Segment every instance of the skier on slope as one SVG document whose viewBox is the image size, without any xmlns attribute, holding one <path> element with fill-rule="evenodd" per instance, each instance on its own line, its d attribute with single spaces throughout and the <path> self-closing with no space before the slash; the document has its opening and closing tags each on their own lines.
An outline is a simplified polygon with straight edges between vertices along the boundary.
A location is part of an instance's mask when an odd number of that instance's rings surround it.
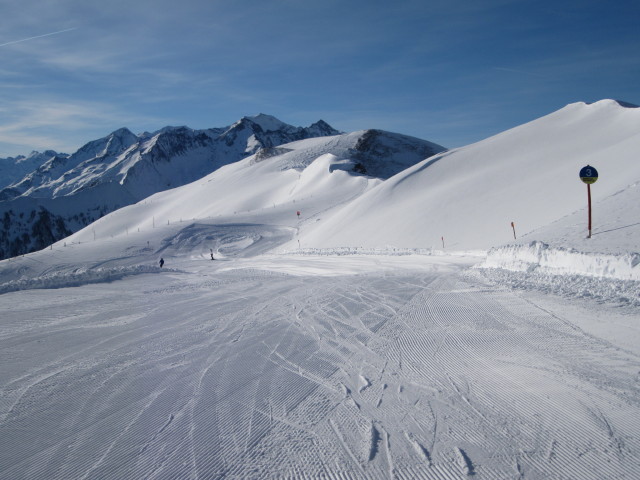
<svg viewBox="0 0 640 480">
<path fill-rule="evenodd" d="M 164 264 L 165 263 L 163 258 L 161 258 L 159 262 L 160 268 L 162 268 Z"/>
</svg>

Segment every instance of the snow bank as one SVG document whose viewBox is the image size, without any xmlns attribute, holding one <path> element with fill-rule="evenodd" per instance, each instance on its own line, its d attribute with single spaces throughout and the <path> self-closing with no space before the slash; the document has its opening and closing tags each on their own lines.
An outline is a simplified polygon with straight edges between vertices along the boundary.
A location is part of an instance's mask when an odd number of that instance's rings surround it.
<svg viewBox="0 0 640 480">
<path fill-rule="evenodd" d="M 640 308 L 640 282 L 636 281 L 609 279 L 579 275 L 557 275 L 539 272 L 520 272 L 501 269 L 483 269 L 474 271 L 480 273 L 489 280 L 512 289 L 525 290 L 535 290 L 550 294 L 577 299 L 590 299 L 598 301 L 631 306 Z"/>
<path fill-rule="evenodd" d="M 498 268 L 506 270 L 532 273 L 534 271 L 540 273 L 556 275 L 580 275 L 592 277 L 625 280 L 640 281 L 640 254 L 636 253 L 614 254 L 598 254 L 581 252 L 571 248 L 552 247 L 543 242 L 534 241 L 526 245 L 510 245 L 491 249 L 481 267 L 486 268 Z"/>
<path fill-rule="evenodd" d="M 535 241 L 527 245 L 512 245 L 495 248 L 489 251 L 484 262 L 476 266 L 486 278 L 512 288 L 529 290 L 534 289 L 562 296 L 570 296 L 580 298 L 592 298 L 598 300 L 640 306 L 640 253 L 612 254 L 601 254 L 581 252 L 570 248 L 552 247 L 543 242 Z"/>
<path fill-rule="evenodd" d="M 0 285 L 0 294 L 21 290 L 40 289 L 49 289 L 79 286 L 88 284 L 109 282 L 122 279 L 127 276 L 150 273 L 156 273 L 162 271 L 159 267 L 143 265 L 132 266 L 112 268 L 78 269 L 73 272 L 58 272 L 33 278 L 28 278 L 7 282 Z"/>
</svg>

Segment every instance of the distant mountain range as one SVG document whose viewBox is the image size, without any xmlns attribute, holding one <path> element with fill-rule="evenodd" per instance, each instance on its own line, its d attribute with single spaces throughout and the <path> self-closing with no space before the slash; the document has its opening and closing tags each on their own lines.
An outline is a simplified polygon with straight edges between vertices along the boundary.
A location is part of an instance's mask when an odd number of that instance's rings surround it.
<svg viewBox="0 0 640 480">
<path fill-rule="evenodd" d="M 294 127 L 267 114 L 244 117 L 229 127 L 195 130 L 185 127 L 166 127 L 154 133 L 135 134 L 124 127 L 104 137 L 90 142 L 71 155 L 49 151 L 0 160 L 0 259 L 19 255 L 43 248 L 71 234 L 110 212 L 139 201 L 155 193 L 188 184 L 224 166 L 255 154 L 256 161 L 287 151 L 285 144 L 311 138 L 351 136 L 350 150 L 356 162 L 352 167 L 352 174 L 386 178 L 445 149 L 433 143 L 407 136 L 374 130 L 343 134 L 321 120 L 308 127 Z M 332 142 L 328 142 L 321 153 L 330 153 Z"/>
<path fill-rule="evenodd" d="M 4 164 L 10 165 L 5 176 L 4 169 L 0 170 L 0 201 L 12 200 L 18 197 L 45 198 L 55 198 L 72 195 L 116 182 L 121 186 L 122 195 L 138 200 L 158 191 L 182 185 L 195 180 L 227 163 L 231 163 L 254 153 L 262 148 L 267 148 L 297 140 L 340 133 L 321 120 L 305 129 L 288 125 L 268 115 L 261 114 L 253 117 L 245 117 L 229 127 L 200 130 L 195 130 L 185 127 L 166 127 L 157 132 L 137 135 L 124 128 L 115 131 L 105 137 L 89 142 L 72 155 L 61 154 L 51 151 L 40 154 L 35 152 L 26 158 L 0 160 Z"/>
<path fill-rule="evenodd" d="M 525 270 L 531 265 L 545 264 L 566 267 L 567 256 L 556 257 L 559 250 L 623 256 L 614 261 L 582 260 L 572 254 L 571 267 L 563 271 L 616 273 L 619 278 L 637 278 L 640 262 L 640 161 L 640 110 L 612 100 L 604 100 L 589 104 L 579 102 L 476 143 L 429 156 L 436 148 L 428 142 L 377 130 L 306 139 L 261 150 L 241 160 L 225 166 L 188 185 L 158 193 L 103 217 L 53 246 L 53 251 L 68 253 L 80 245 L 95 242 L 95 248 L 120 244 L 124 262 L 130 252 L 144 250 L 150 262 L 158 262 L 160 254 L 206 259 L 212 250 L 225 257 L 245 257 L 263 253 L 297 252 L 315 255 L 334 252 L 465 252 L 483 256 L 490 248 L 505 253 L 492 255 L 492 263 Z M 578 174 L 586 164 L 599 171 L 599 180 L 590 188 L 593 207 L 593 238 L 587 238 L 587 188 Z M 531 246 L 532 241 L 550 244 L 550 249 Z M 516 241 L 522 244 L 520 250 L 511 249 Z M 518 251 L 519 261 L 512 257 Z"/>
</svg>

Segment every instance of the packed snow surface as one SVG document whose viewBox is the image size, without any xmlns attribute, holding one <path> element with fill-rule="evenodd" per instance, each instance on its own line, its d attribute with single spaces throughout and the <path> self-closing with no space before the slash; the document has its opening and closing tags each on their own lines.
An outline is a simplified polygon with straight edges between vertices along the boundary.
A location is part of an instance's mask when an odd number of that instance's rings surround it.
<svg viewBox="0 0 640 480">
<path fill-rule="evenodd" d="M 509 290 L 469 268 L 483 259 L 469 254 L 448 255 L 442 252 L 309 250 L 285 254 L 267 253 L 290 237 L 292 227 L 208 222 L 166 225 L 120 237 L 63 245 L 1 263 L 3 274 L 0 391 L 0 479 L 279 478 L 461 478 L 472 474 L 477 478 L 578 479 L 631 478 L 640 466 L 639 417 L 640 333 L 637 327 L 637 307 L 584 299 L 555 300 L 535 290 Z M 162 270 L 156 263 L 161 256 L 166 262 Z"/>
<path fill-rule="evenodd" d="M 162 193 L 115 212 L 42 251 L 0 262 L 0 479 L 440 479 L 633 479 L 640 470 L 640 317 L 638 182 L 636 132 L 637 111 L 611 101 L 592 105 L 576 105 L 477 145 L 450 152 L 385 180 L 352 173 L 353 161 L 338 144 L 329 152 L 318 139 L 287 144 L 267 158 L 255 156 L 222 168 L 195 183 Z M 528 177 L 517 159 L 515 137 L 556 158 L 546 166 L 565 179 Z M 588 162 L 599 168 L 601 178 L 594 186 L 594 236 L 586 240 L 585 186 L 577 178 L 578 169 Z M 455 230 L 460 212 L 475 203 L 490 213 L 468 234 Z M 554 202 L 515 194 L 505 202 L 505 184 L 515 192 L 532 193 L 541 180 Z M 485 188 L 473 190 L 467 172 L 459 169 L 473 158 Z M 457 196 L 433 183 L 432 173 L 451 189 L 460 182 Z M 423 202 L 424 223 L 408 205 Z M 451 202 L 430 203 L 434 188 Z M 532 140 L 526 132 L 552 134 L 556 137 Z M 617 159 L 603 168 L 604 149 Z M 510 221 L 523 230 L 514 241 Z M 523 217 L 505 216 L 505 204 Z M 570 133 L 576 121 L 587 134 Z M 598 116 L 608 135 L 593 127 Z M 493 232 L 498 216 L 506 231 Z"/>
</svg>

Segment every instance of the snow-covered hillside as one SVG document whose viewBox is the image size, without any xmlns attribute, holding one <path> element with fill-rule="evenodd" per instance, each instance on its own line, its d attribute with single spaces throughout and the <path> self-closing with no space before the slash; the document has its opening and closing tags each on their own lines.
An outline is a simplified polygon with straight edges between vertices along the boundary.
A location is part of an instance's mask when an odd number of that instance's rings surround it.
<svg viewBox="0 0 640 480">
<path fill-rule="evenodd" d="M 312 247 L 355 246 L 442 247 L 442 236 L 446 250 L 487 249 L 513 240 L 511 221 L 515 223 L 517 235 L 525 235 L 587 206 L 586 186 L 578 178 L 578 171 L 588 163 L 598 169 L 601 179 L 592 187 L 596 213 L 595 224 L 598 231 L 609 229 L 612 223 L 632 224 L 638 221 L 631 211 L 620 210 L 613 219 L 597 209 L 600 202 L 640 182 L 640 164 L 637 160 L 640 149 L 640 108 L 631 108 L 609 100 L 592 104 L 576 103 L 544 117 L 472 145 L 443 153 L 406 170 L 343 208 L 330 218 L 301 233 L 301 242 Z M 586 235 L 586 223 L 582 222 L 583 231 L 576 231 L 570 241 L 581 242 Z"/>
<path fill-rule="evenodd" d="M 225 167 L 196 182 L 154 196 L 104 219 L 72 237 L 68 241 L 89 241 L 96 237 L 120 235 L 152 226 L 194 219 L 222 218 L 225 222 L 248 215 L 264 223 L 283 223 L 295 228 L 295 235 L 279 249 L 287 251 L 347 248 L 464 251 L 486 251 L 492 248 L 488 265 L 531 270 L 531 264 L 503 261 L 498 246 L 536 256 L 541 252 L 567 252 L 568 266 L 562 271 L 599 276 L 603 268 L 616 278 L 637 279 L 638 230 L 640 165 L 636 160 L 640 145 L 640 109 L 607 100 L 592 104 L 572 104 L 552 114 L 470 146 L 436 155 L 416 164 L 417 158 L 427 154 L 428 143 L 417 149 L 415 139 L 381 132 L 371 131 L 301 141 L 261 151 L 247 159 Z M 594 236 L 587 240 L 586 186 L 578 178 L 579 169 L 588 163 L 598 168 L 601 178 L 593 186 Z M 610 254 L 608 261 L 588 262 L 568 253 L 571 248 L 587 254 Z M 293 218 L 296 211 L 302 212 L 293 225 L 277 216 L 284 211 Z M 534 241 L 551 244 L 551 248 L 528 245 Z M 376 178 L 357 172 L 376 172 Z"/>
<path fill-rule="evenodd" d="M 246 159 L 223 167 L 194 183 L 156 194 L 136 204 L 113 213 L 67 239 L 67 242 L 86 241 L 95 237 L 123 235 L 131 231 L 144 230 L 155 225 L 175 223 L 179 221 L 209 219 L 213 217 L 238 218 L 247 213 L 254 218 L 263 216 L 262 223 L 285 212 L 294 219 L 296 228 L 316 219 L 311 217 L 336 206 L 346 204 L 382 181 L 442 149 L 436 145 L 410 137 L 379 131 L 362 131 L 347 134 L 304 140 L 262 150 Z"/>
<path fill-rule="evenodd" d="M 33 155 L 26 159 L 6 159 L 1 163 L 11 167 L 3 177 L 9 183 L 0 192 L 0 216 L 3 220 L 0 231 L 0 258 L 25 253 L 49 244 L 88 224 L 107 213 L 140 200 L 154 193 L 194 181 L 224 165 L 235 162 L 263 148 L 271 148 L 280 144 L 311 137 L 337 134 L 338 132 L 322 121 L 305 128 L 288 125 L 268 115 L 261 114 L 253 117 L 245 117 L 229 127 L 203 130 L 193 130 L 186 127 L 167 127 L 152 134 L 135 135 L 126 128 L 120 129 L 103 138 L 90 142 L 71 155 Z M 37 165 L 29 173 L 15 180 L 24 165 Z"/>
<path fill-rule="evenodd" d="M 112 213 L 43 250 L 0 262 L 0 479 L 274 479 L 454 479 L 593 480 L 634 478 L 640 469 L 640 331 L 637 326 L 640 303 L 638 109 L 605 100 L 592 105 L 576 104 L 490 139 L 419 162 L 428 143 L 376 130 L 308 139 L 267 148 L 183 186 L 159 193 Z M 586 188 L 577 173 L 587 162 L 599 169 L 600 179 L 593 186 L 594 236 L 586 240 Z M 462 218 L 473 227 L 470 233 L 458 224 Z"/>
</svg>

